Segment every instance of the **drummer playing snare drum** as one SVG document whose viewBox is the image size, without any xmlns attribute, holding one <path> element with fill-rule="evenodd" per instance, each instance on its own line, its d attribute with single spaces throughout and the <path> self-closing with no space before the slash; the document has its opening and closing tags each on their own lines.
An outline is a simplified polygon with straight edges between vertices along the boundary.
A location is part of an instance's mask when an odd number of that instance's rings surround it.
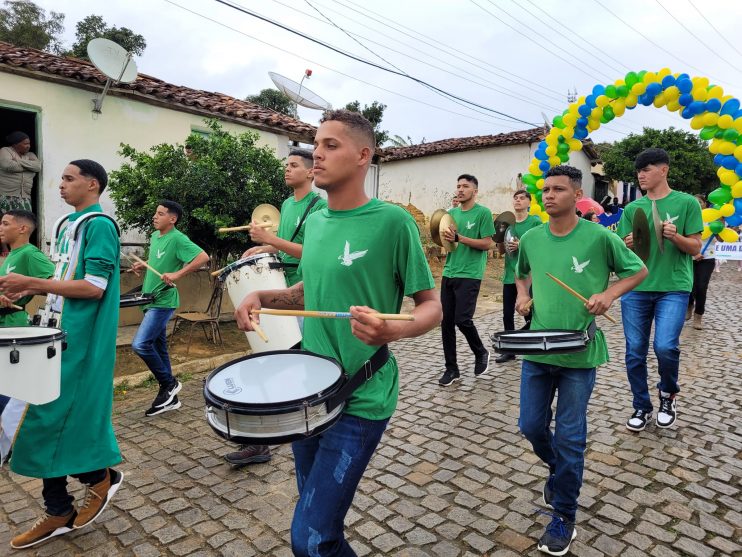
<svg viewBox="0 0 742 557">
<path fill-rule="evenodd" d="M 441 322 L 441 307 L 420 241 L 419 231 L 411 215 L 399 207 L 365 196 L 364 180 L 375 149 L 374 133 L 371 123 L 358 113 L 342 110 L 325 112 L 315 138 L 314 175 L 317 186 L 328 193 L 328 209 L 312 216 L 307 223 L 306 237 L 299 270 L 303 280 L 289 289 L 253 292 L 246 297 L 235 313 L 238 325 L 243 330 L 252 330 L 251 319 L 258 321 L 259 314 L 250 313 L 261 308 L 351 311 L 353 320 L 309 319 L 305 320 L 302 349 L 336 359 L 349 374 L 360 371 L 390 341 L 422 335 Z M 359 482 L 395 408 L 398 396 L 398 370 L 395 358 L 387 354 L 385 361 L 349 398 L 341 418 L 331 427 L 319 435 L 293 443 L 299 497 L 291 526 L 292 550 L 296 556 L 355 556 L 344 535 L 344 521 Z M 414 321 L 384 321 L 370 315 L 373 311 L 397 313 L 404 295 L 415 300 Z"/>
<path fill-rule="evenodd" d="M 517 292 L 516 309 L 522 316 L 528 313 L 530 274 L 534 299 L 531 331 L 558 329 L 587 331 L 597 315 L 603 315 L 616 299 L 636 286 L 647 276 L 647 271 L 639 257 L 626 247 L 618 236 L 601 225 L 581 219 L 576 215 L 575 206 L 581 187 L 582 174 L 577 168 L 556 165 L 546 173 L 542 197 L 549 222 L 526 232 L 521 239 L 515 272 Z M 543 491 L 544 504 L 553 509 L 551 522 L 538 542 L 539 550 L 554 555 L 564 555 L 576 536 L 575 523 L 578 496 L 581 486 L 587 435 L 587 408 L 596 377 L 596 367 L 608 361 L 608 351 L 603 333 L 598 329 L 585 351 L 557 355 L 525 355 L 522 364 L 519 425 L 523 434 L 532 444 L 534 451 L 549 468 L 549 476 Z M 550 273 L 589 299 L 584 305 L 545 274 Z M 558 391 L 555 430 L 551 432 L 552 402 Z M 620 280 L 608 287 L 610 272 L 616 273 Z"/>
</svg>

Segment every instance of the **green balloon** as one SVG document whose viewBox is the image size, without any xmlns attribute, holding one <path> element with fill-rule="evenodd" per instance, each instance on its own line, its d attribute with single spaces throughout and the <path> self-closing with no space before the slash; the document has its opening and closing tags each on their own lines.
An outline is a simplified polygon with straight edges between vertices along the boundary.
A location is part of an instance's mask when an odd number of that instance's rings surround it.
<svg viewBox="0 0 742 557">
<path fill-rule="evenodd" d="M 732 142 L 736 142 L 739 136 L 739 134 L 736 130 L 732 128 L 727 128 L 729 129 L 724 130 L 722 137 L 724 140 Z"/>
<path fill-rule="evenodd" d="M 605 94 L 608 98 L 612 99 L 616 99 L 618 96 L 617 90 L 616 86 L 612 85 L 608 85 L 605 89 Z"/>
<path fill-rule="evenodd" d="M 569 159 L 569 153 L 561 153 L 561 151 L 558 155 L 560 162 L 564 163 L 568 161 Z"/>
<path fill-rule="evenodd" d="M 642 82 L 645 75 L 646 75 L 647 71 L 648 70 L 641 70 L 637 75 L 637 82 Z"/>
<path fill-rule="evenodd" d="M 625 79 L 626 86 L 630 88 L 639 81 L 638 75 L 635 72 L 631 71 L 626 74 Z"/>
<path fill-rule="evenodd" d="M 717 234 L 721 232 L 725 227 L 724 223 L 718 220 L 713 222 L 709 223 L 709 227 L 711 231 L 713 234 Z"/>
<path fill-rule="evenodd" d="M 567 153 L 569 153 L 569 145 L 566 143 L 559 143 L 557 147 L 557 150 L 558 154 Z"/>
<path fill-rule="evenodd" d="M 608 120 L 606 121 L 610 121 L 615 118 L 615 113 L 612 107 L 610 106 L 605 106 L 603 110 L 603 116 Z"/>
<path fill-rule="evenodd" d="M 620 97 L 626 97 L 629 93 L 629 87 L 626 85 L 621 85 L 616 88 L 617 94 Z"/>
<path fill-rule="evenodd" d="M 537 199 L 538 204 L 542 205 L 542 190 L 537 190 L 535 193 L 536 201 Z"/>
<path fill-rule="evenodd" d="M 710 192 L 708 196 L 708 200 L 713 204 L 720 206 L 726 203 L 732 199 L 731 187 L 727 186 L 722 186 Z"/>
<path fill-rule="evenodd" d="M 707 126 L 701 129 L 700 135 L 701 139 L 705 140 L 709 140 L 714 138 L 719 129 L 717 126 Z"/>
<path fill-rule="evenodd" d="M 526 189 L 530 194 L 534 195 L 539 191 L 535 184 L 528 184 L 526 185 Z"/>
<path fill-rule="evenodd" d="M 562 129 L 566 126 L 565 125 L 563 121 L 562 116 L 557 116 L 553 118 L 553 126 L 557 128 Z"/>
</svg>

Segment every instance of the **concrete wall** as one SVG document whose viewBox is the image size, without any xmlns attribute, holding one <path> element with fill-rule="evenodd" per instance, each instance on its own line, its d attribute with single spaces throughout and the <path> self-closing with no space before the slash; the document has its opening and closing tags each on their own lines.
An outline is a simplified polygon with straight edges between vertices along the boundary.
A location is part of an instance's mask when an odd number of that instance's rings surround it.
<svg viewBox="0 0 742 557">
<path fill-rule="evenodd" d="M 428 217 L 437 209 L 450 207 L 458 176 L 464 173 L 473 174 L 479 181 L 479 202 L 495 213 L 512 210 L 512 194 L 518 189 L 517 175 L 526 173 L 537 144 L 522 144 L 443 154 L 382 163 L 380 168 L 379 189 L 379 199 L 414 205 Z M 590 172 L 590 162 L 582 152 L 572 154 L 569 164 L 582 170 L 585 195 L 592 197 L 594 181 Z"/>
</svg>

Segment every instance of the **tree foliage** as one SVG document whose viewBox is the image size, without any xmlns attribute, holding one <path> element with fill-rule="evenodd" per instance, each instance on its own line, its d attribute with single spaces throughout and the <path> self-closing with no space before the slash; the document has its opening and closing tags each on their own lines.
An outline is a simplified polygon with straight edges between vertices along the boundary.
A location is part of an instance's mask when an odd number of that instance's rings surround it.
<svg viewBox="0 0 742 557">
<path fill-rule="evenodd" d="M 28 0 L 6 0 L 0 10 L 0 40 L 17 46 L 49 51 L 58 54 L 62 52 L 62 48 L 60 36 L 64 29 L 63 23 L 65 15 L 58 12 L 51 11 L 47 14 L 43 8 Z"/>
<path fill-rule="evenodd" d="M 267 88 L 262 90 L 258 94 L 248 96 L 245 100 L 294 118 L 298 118 L 295 103 L 284 93 L 276 89 Z"/>
<path fill-rule="evenodd" d="M 217 234 L 217 228 L 242 225 L 250 222 L 253 209 L 259 204 L 268 203 L 278 207 L 291 192 L 284 182 L 283 165 L 271 148 L 257 145 L 259 134 L 251 132 L 234 135 L 223 130 L 217 121 L 207 120 L 211 133 L 207 136 L 193 134 L 186 140 L 192 154 L 187 155 L 181 145 L 160 144 L 153 147 L 147 152 L 141 152 L 123 143 L 120 153 L 127 160 L 119 170 L 111 172 L 109 187 L 117 215 L 125 229 L 135 229 L 146 233 L 151 231 L 152 216 L 159 202 L 164 199 L 174 199 L 183 206 L 185 213 L 177 227 L 212 256 L 212 266 L 221 266 L 231 257 L 239 255 L 251 245 L 248 233 Z"/>
<path fill-rule="evenodd" d="M 375 100 L 371 105 L 365 105 L 361 109 L 360 102 L 356 100 L 347 104 L 344 109 L 361 113 L 364 117 L 368 119 L 374 127 L 374 131 L 376 139 L 377 146 L 380 146 L 389 139 L 389 134 L 387 130 L 381 130 L 381 124 L 385 108 L 386 110 L 386 105 Z"/>
<path fill-rule="evenodd" d="M 77 23 L 76 28 L 76 39 L 72 46 L 71 50 L 65 53 L 66 55 L 88 60 L 87 45 L 92 39 L 99 38 L 105 38 L 115 42 L 131 53 L 137 55 L 141 55 L 144 51 L 146 47 L 146 41 L 144 37 L 125 27 L 108 26 L 101 16 L 95 15 L 90 15 Z"/>
<path fill-rule="evenodd" d="M 667 151 L 671 160 L 668 180 L 672 188 L 689 193 L 707 193 L 719 185 L 712 154 L 708 151 L 706 143 L 695 134 L 670 127 L 664 131 L 645 127 L 642 134 L 632 134 L 603 151 L 602 155 L 605 173 L 609 178 L 626 182 L 636 182 L 636 172 L 634 168 L 634 160 L 641 151 L 651 147 L 658 147 Z"/>
</svg>

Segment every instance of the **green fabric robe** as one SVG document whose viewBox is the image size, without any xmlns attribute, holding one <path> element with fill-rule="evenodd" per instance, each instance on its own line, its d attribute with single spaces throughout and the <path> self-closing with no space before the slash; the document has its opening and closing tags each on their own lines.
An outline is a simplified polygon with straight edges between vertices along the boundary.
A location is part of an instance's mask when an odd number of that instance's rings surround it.
<svg viewBox="0 0 742 557">
<path fill-rule="evenodd" d="M 108 283 L 102 299 L 64 299 L 61 328 L 67 332 L 67 348 L 62 355 L 61 380 L 61 394 L 57 400 L 41 405 L 29 405 L 16 437 L 10 464 L 13 471 L 24 476 L 46 478 L 77 474 L 105 468 L 121 462 L 121 456 L 114 434 L 112 422 L 113 381 L 120 296 L 119 265 L 120 241 L 116 230 L 109 218 L 95 217 L 85 223 L 79 237 L 80 250 L 73 279 L 84 279 L 86 275 L 106 279 Z M 83 214 L 103 210 L 96 204 L 69 216 L 69 222 L 73 222 Z M 67 241 L 59 242 L 61 253 L 67 250 Z"/>
</svg>

